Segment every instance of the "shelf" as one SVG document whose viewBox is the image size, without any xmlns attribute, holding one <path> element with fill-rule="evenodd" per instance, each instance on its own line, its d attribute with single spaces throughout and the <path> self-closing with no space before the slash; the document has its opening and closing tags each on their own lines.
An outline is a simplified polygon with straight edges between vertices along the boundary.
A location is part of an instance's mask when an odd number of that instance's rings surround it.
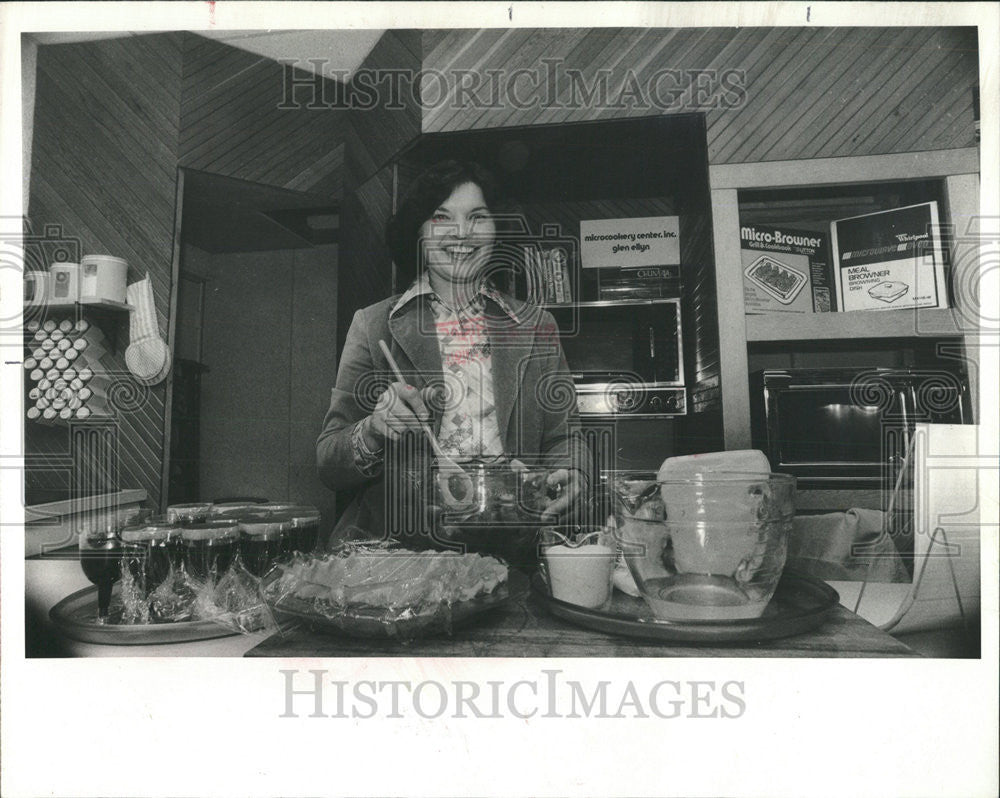
<svg viewBox="0 0 1000 798">
<path fill-rule="evenodd" d="M 746 315 L 746 341 L 751 342 L 764 342 L 810 340 L 902 338 L 949 336 L 959 336 L 976 331 L 974 320 L 965 318 L 953 309 L 905 309 L 889 311 L 859 311 L 836 313 Z"/>
<path fill-rule="evenodd" d="M 47 302 L 41 303 L 27 302 L 23 303 L 25 308 L 32 308 L 41 307 L 54 310 L 78 308 L 111 310 L 114 311 L 130 311 L 134 308 L 126 303 L 121 303 L 110 300 L 82 300 L 74 302 Z"/>
</svg>

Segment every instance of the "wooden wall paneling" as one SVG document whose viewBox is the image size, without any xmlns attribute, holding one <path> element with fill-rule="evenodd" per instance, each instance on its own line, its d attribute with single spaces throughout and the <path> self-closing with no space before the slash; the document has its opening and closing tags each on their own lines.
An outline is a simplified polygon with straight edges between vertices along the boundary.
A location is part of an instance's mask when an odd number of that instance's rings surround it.
<svg viewBox="0 0 1000 798">
<path fill-rule="evenodd" d="M 613 57 L 616 48 L 627 49 L 630 45 L 630 40 L 637 40 L 644 34 L 641 29 L 593 29 L 580 31 L 578 37 L 566 36 L 566 46 L 557 48 L 555 56 L 562 58 L 564 65 L 601 64 Z M 568 102 L 562 107 L 541 107 L 538 117 L 539 123 L 553 124 L 574 119 L 574 110 Z M 569 78 L 560 73 L 559 85 L 568 84 Z M 561 87 L 558 94 L 562 94 L 567 90 Z M 587 80 L 593 80 L 590 75 Z"/>
<path fill-rule="evenodd" d="M 274 135 L 288 136 L 290 146 L 273 146 L 269 143 L 259 155 L 257 181 L 287 188 L 298 178 L 303 168 L 309 169 L 315 175 L 313 183 L 324 177 L 319 171 L 324 160 L 342 144 L 343 112 L 311 111 L 305 109 L 291 113 L 280 131 L 276 131 Z M 326 168 L 331 173 L 338 174 L 342 159 L 329 158 Z"/>
<path fill-rule="evenodd" d="M 820 29 L 805 29 L 801 31 L 782 29 L 777 39 L 761 54 L 761 59 L 746 71 L 746 100 L 724 134 L 711 137 L 710 161 L 740 161 L 739 152 L 753 146 L 758 139 L 759 126 L 768 124 L 775 113 L 781 116 L 794 115 L 796 106 L 787 91 L 786 76 L 795 72 L 797 67 L 808 70 L 810 66 L 797 60 L 797 53 L 804 51 L 814 54 L 816 43 L 821 43 L 828 32 Z"/>
<path fill-rule="evenodd" d="M 295 151 L 282 151 L 276 149 L 273 155 L 263 154 L 261 170 L 262 182 L 274 184 L 280 181 L 282 187 L 313 193 L 314 186 L 334 176 L 339 183 L 343 161 L 344 145 L 342 139 L 342 125 L 338 120 L 339 115 L 331 115 L 321 136 L 315 135 L 311 128 L 308 136 L 301 136 L 300 145 Z M 334 198 L 339 198 L 339 194 L 333 195 L 323 192 Z"/>
<path fill-rule="evenodd" d="M 176 34 L 156 34 L 77 44 L 39 46 L 31 182 L 28 215 L 33 228 L 40 231 L 47 224 L 61 224 L 64 234 L 80 240 L 81 254 L 106 253 L 123 257 L 130 262 L 130 279 L 150 274 L 161 334 L 166 332 L 171 284 L 171 259 L 180 104 L 181 37 Z M 131 408 L 119 410 L 113 423 L 117 426 L 120 484 L 145 489 L 153 505 L 160 503 L 165 409 L 163 385 L 138 389 L 129 377 L 122 378 L 136 396 Z M 66 429 L 43 429 L 29 422 L 26 432 L 27 450 L 44 458 L 65 453 L 70 441 Z M 101 362 L 111 374 L 125 374 L 124 344 L 127 339 L 127 317 L 116 320 L 118 347 Z M 87 483 L 88 475 L 77 474 L 78 484 Z M 31 487 L 33 478 L 30 468 L 25 480 Z"/>
<path fill-rule="evenodd" d="M 690 59 L 693 52 L 700 52 L 698 46 L 702 38 L 711 35 L 710 31 L 695 29 L 651 29 L 645 37 L 633 46 L 626 56 L 616 61 L 613 67 L 615 74 L 624 77 L 629 69 L 635 72 L 641 85 L 654 71 L 663 58 L 663 53 L 669 53 L 672 60 L 678 64 L 686 64 Z M 631 116 L 655 113 L 655 108 L 630 105 L 627 109 L 608 108 L 598 112 L 602 117 L 611 118 L 621 115 Z M 613 93 L 612 104 L 617 105 L 630 86 L 623 81 L 620 85 L 623 91 Z"/>
<path fill-rule="evenodd" d="M 357 310 L 392 295 L 391 259 L 383 239 L 383 229 L 370 217 L 357 193 L 347 193 L 342 207 L 341 222 L 342 231 L 337 303 L 337 350 L 341 350 L 354 314 Z M 377 175 L 372 177 L 373 182 L 380 180 Z"/>
<path fill-rule="evenodd" d="M 457 70 L 480 70 L 495 54 L 511 31 L 498 28 L 485 28 L 469 31 L 464 30 L 444 31 L 425 30 L 421 32 L 421 45 L 427 61 L 436 64 L 434 68 L 446 72 Z M 443 34 L 440 40 L 442 48 L 440 55 L 434 52 L 436 46 L 430 42 L 438 38 L 438 34 Z M 433 113 L 434 108 L 428 112 Z"/>
<path fill-rule="evenodd" d="M 480 77 L 484 83 L 474 94 L 482 99 L 483 104 L 491 104 L 493 100 L 489 87 L 491 79 L 485 73 L 486 69 L 495 68 L 494 59 L 510 32 L 502 29 L 481 29 L 472 36 L 465 36 L 463 32 L 450 32 L 460 37 L 460 45 L 453 51 L 448 53 L 448 63 L 438 62 L 431 55 L 430 62 L 437 64 L 434 68 L 442 71 L 446 76 L 451 76 L 454 70 L 470 70 Z M 434 118 L 441 118 L 439 125 L 447 125 L 446 121 L 455 111 L 452 92 L 445 98 L 437 105 L 425 107 L 422 122 L 423 129 L 432 129 L 435 125 Z M 425 31 L 422 40 L 426 49 L 428 34 L 433 35 L 434 31 Z M 484 108 L 480 112 L 480 117 L 490 111 Z M 432 91 L 436 94 L 441 88 L 435 85 Z"/>
<path fill-rule="evenodd" d="M 420 133 L 421 109 L 403 85 L 403 108 L 395 110 L 380 106 L 369 110 L 354 108 L 348 112 L 343 130 L 345 147 L 343 173 L 344 198 L 342 207 L 337 302 L 338 327 L 337 340 L 338 350 L 342 348 L 351 320 L 357 310 L 390 295 L 392 291 L 392 261 L 384 242 L 384 224 L 392 209 L 393 170 L 390 159 Z M 410 69 L 414 75 L 421 69 L 422 42 L 420 31 L 392 30 L 382 36 L 360 68 L 374 71 L 380 68 Z"/>
<path fill-rule="evenodd" d="M 232 148 L 225 156 L 218 158 L 215 171 L 242 176 L 255 182 L 284 186 L 288 179 L 288 173 L 304 163 L 311 164 L 327 135 L 332 132 L 324 124 L 322 134 L 311 140 L 311 122 L 322 116 L 332 117 L 334 112 L 315 109 L 276 109 L 277 96 L 273 94 L 264 102 L 270 106 L 265 113 L 242 120 L 240 124 L 246 124 L 253 131 L 244 142 Z M 276 163 L 282 167 L 275 171 Z"/>
<path fill-rule="evenodd" d="M 841 89 L 839 98 L 831 97 L 831 103 L 839 101 L 843 111 L 833 124 L 829 125 L 816 137 L 814 151 L 816 157 L 829 157 L 838 154 L 867 154 L 876 152 L 867 141 L 869 136 L 892 121 L 890 115 L 906 112 L 906 101 L 899 107 L 887 106 L 888 99 L 902 87 L 906 87 L 912 76 L 919 73 L 919 64 L 914 64 L 906 55 L 925 51 L 934 37 L 934 31 L 923 29 L 903 29 L 883 45 L 883 57 L 866 71 L 864 79 L 857 90 L 848 95 L 849 89 Z M 852 133 L 848 139 L 839 128 L 848 130 Z"/>
<path fill-rule="evenodd" d="M 758 134 L 745 150 L 736 149 L 736 160 L 744 161 L 765 160 L 768 153 L 786 133 L 791 124 L 812 113 L 821 113 L 830 106 L 828 94 L 842 79 L 842 74 L 850 65 L 856 48 L 863 50 L 872 43 L 874 32 L 842 28 L 822 31 L 813 48 L 816 53 L 815 59 L 811 64 L 795 63 L 796 74 L 781 77 L 782 83 L 775 95 L 767 117 L 755 127 Z"/>
<path fill-rule="evenodd" d="M 248 126 L 239 124 L 243 116 L 259 111 L 274 93 L 274 83 L 260 78 L 267 70 L 264 64 L 255 64 L 242 69 L 237 67 L 213 80 L 214 85 L 209 90 L 199 84 L 209 77 L 203 74 L 193 75 L 185 74 L 184 84 L 181 148 L 181 156 L 191 165 L 208 166 L 219 150 L 224 151 L 225 138 L 231 140 L 234 135 L 247 136 L 251 130 Z M 213 140 L 218 136 L 224 137 L 223 144 Z"/>
<path fill-rule="evenodd" d="M 961 139 L 966 137 L 970 130 L 974 130 L 974 122 L 973 95 L 971 87 L 966 86 L 956 86 L 949 96 L 943 99 L 940 114 L 941 119 L 947 118 L 951 120 L 950 127 L 944 127 L 936 124 L 929 117 L 924 124 L 915 126 L 913 136 L 924 135 L 924 125 L 929 127 L 935 124 L 934 139 L 926 144 L 932 149 L 941 149 L 942 143 Z M 948 100 L 953 100 L 949 106 Z M 975 147 L 974 142 L 968 142 Z M 928 136 L 931 131 L 927 130 Z"/>
<path fill-rule="evenodd" d="M 765 68 L 759 65 L 746 89 L 747 99 L 744 107 L 740 109 L 739 126 L 730 126 L 728 139 L 724 144 L 718 139 L 714 142 L 717 148 L 716 155 L 719 160 L 740 161 L 763 159 L 766 152 L 774 149 L 774 139 L 781 136 L 786 126 L 808 107 L 819 95 L 823 101 L 829 102 L 818 84 L 831 68 L 836 69 L 838 49 L 845 47 L 852 34 L 841 29 L 819 29 L 813 32 L 785 31 L 783 36 L 776 44 L 776 55 L 779 61 Z M 805 48 L 812 56 L 807 61 L 796 56 L 801 48 Z M 751 131 L 751 136 L 740 135 L 740 125 Z M 829 60 L 834 61 L 825 70 L 821 65 Z"/>
<path fill-rule="evenodd" d="M 903 69 L 904 75 L 908 65 L 899 56 L 900 52 L 918 51 L 929 42 L 934 32 L 924 29 L 885 30 L 872 46 L 868 57 L 856 56 L 856 68 L 848 72 L 844 82 L 839 88 L 835 86 L 826 95 L 825 99 L 830 112 L 826 117 L 820 117 L 798 139 L 813 142 L 813 152 L 834 155 L 844 148 L 849 152 L 864 152 L 857 144 L 872 128 L 884 123 L 884 109 L 880 96 L 884 88 Z M 850 136 L 845 136 L 843 131 L 850 131 Z"/>
<path fill-rule="evenodd" d="M 724 143 L 734 137 L 747 136 L 751 133 L 743 119 L 743 112 L 753 100 L 747 84 L 757 72 L 764 68 L 773 52 L 784 50 L 787 28 L 767 28 L 724 32 L 731 42 L 719 45 L 719 50 L 709 55 L 705 53 L 707 68 L 740 70 L 744 76 L 742 80 L 744 96 L 735 107 L 718 110 L 709 109 L 706 113 L 708 153 L 710 162 L 721 160 L 720 151 Z"/>
<path fill-rule="evenodd" d="M 139 47 L 114 47 L 114 40 L 93 43 L 89 48 L 78 51 L 79 58 L 75 63 L 79 82 L 83 84 L 83 74 L 89 75 L 107 90 L 119 96 L 130 96 L 131 102 L 115 106 L 116 117 L 106 118 L 104 128 L 114 134 L 121 121 L 163 126 L 164 133 L 174 131 L 177 125 L 176 108 L 180 93 L 179 78 L 178 40 L 175 33 L 161 39 L 164 45 L 171 48 L 173 65 L 158 57 L 155 61 L 150 57 L 154 51 L 148 37 L 143 37 Z M 100 108 L 104 105 L 104 92 L 95 92 L 85 98 Z M 171 140 L 161 153 L 164 157 L 175 153 L 176 142 Z M 155 168 L 161 166 L 162 161 L 158 159 L 146 165 Z"/>
<path fill-rule="evenodd" d="M 347 122 L 353 129 L 353 136 L 348 138 L 348 151 L 353 154 L 353 164 L 360 170 L 352 176 L 353 185 L 358 185 L 387 163 L 396 152 L 420 133 L 420 107 L 413 99 L 405 81 L 403 81 L 402 109 L 394 110 L 383 107 L 388 97 L 386 84 L 381 84 L 379 88 L 381 102 L 373 109 L 355 108 L 350 111 Z M 413 30 L 391 30 L 381 37 L 362 65 L 361 70 L 396 69 L 410 69 L 414 75 L 421 69 L 420 57 L 413 54 L 421 50 L 420 32 Z"/>
<path fill-rule="evenodd" d="M 346 145 L 342 140 L 332 147 L 314 163 L 305 167 L 288 181 L 285 187 L 290 189 L 334 197 L 338 198 L 342 196 L 342 174 Z"/>
<path fill-rule="evenodd" d="M 623 57 L 636 43 L 653 35 L 648 30 L 624 31 L 617 30 L 600 38 L 590 37 L 583 31 L 561 31 L 563 37 L 567 39 L 571 47 L 560 70 L 579 69 L 579 81 L 586 87 L 593 86 L 598 70 L 609 69 Z M 596 114 L 575 105 L 569 77 L 560 75 L 558 101 L 554 110 L 550 112 L 540 104 L 534 109 L 521 110 L 513 107 L 499 118 L 502 124 L 533 124 L 545 120 L 554 123 L 577 121 L 584 119 L 596 118 Z"/>
<path fill-rule="evenodd" d="M 885 44 L 884 54 L 876 66 L 881 68 L 876 72 L 869 68 L 861 85 L 866 88 L 863 93 L 846 101 L 844 109 L 854 111 L 849 123 L 854 133 L 849 141 L 828 131 L 821 141 L 823 155 L 835 156 L 878 151 L 872 145 L 886 128 L 890 128 L 899 117 L 909 115 L 907 107 L 911 102 L 909 95 L 900 103 L 890 101 L 891 93 L 909 90 L 923 73 L 923 65 L 915 62 L 917 58 L 901 58 L 900 53 L 928 53 L 929 58 L 937 54 L 927 52 L 934 46 L 935 30 L 906 30 L 907 39 L 901 34 Z M 919 149 L 930 148 L 922 145 Z"/>
<path fill-rule="evenodd" d="M 392 199 L 393 185 L 391 168 L 384 168 L 356 190 L 356 195 L 363 211 L 376 229 L 383 229 L 392 212 Z"/>
<path fill-rule="evenodd" d="M 907 128 L 920 116 L 910 116 L 920 113 L 922 104 L 919 90 L 920 82 L 933 75 L 939 80 L 943 78 L 937 71 L 945 54 L 941 47 L 951 37 L 947 31 L 924 31 L 918 40 L 919 46 L 909 46 L 904 42 L 893 46 L 894 59 L 886 73 L 884 82 L 866 93 L 866 101 L 859 113 L 860 118 L 868 117 L 851 139 L 852 151 L 874 152 L 893 151 L 880 145 L 887 133 L 895 129 L 901 121 Z M 939 83 L 935 94 L 939 97 L 944 88 Z M 840 140 L 838 149 L 843 150 L 844 143 Z M 934 109 L 929 108 L 933 116 L 938 112 Z"/>
<path fill-rule="evenodd" d="M 165 76 L 167 85 L 162 86 L 162 90 L 171 91 L 179 98 L 180 94 L 180 80 L 183 69 L 182 59 L 178 62 L 177 55 L 177 46 L 183 47 L 183 33 L 176 32 L 167 36 L 162 37 L 154 35 L 146 36 L 143 41 L 146 55 L 151 59 L 156 59 L 157 64 L 139 62 L 137 66 L 145 67 L 154 73 Z"/>
<path fill-rule="evenodd" d="M 853 35 L 845 34 L 840 44 L 840 51 L 831 48 L 823 70 L 819 70 L 813 96 L 803 100 L 793 113 L 781 116 L 781 128 L 772 135 L 768 146 L 762 146 L 751 155 L 764 160 L 770 153 L 786 151 L 796 141 L 812 141 L 827 128 L 843 126 L 845 119 L 843 112 L 846 100 L 832 96 L 838 85 L 857 87 L 865 86 L 879 74 L 884 65 L 891 57 L 892 50 L 886 45 L 896 35 L 891 29 L 862 29 Z M 866 52 L 876 52 L 875 58 L 864 58 Z"/>
<path fill-rule="evenodd" d="M 491 68 L 504 70 L 500 108 L 484 110 L 477 118 L 458 122 L 465 114 L 464 110 L 456 105 L 454 93 L 449 99 L 449 114 L 446 120 L 450 130 L 468 127 L 470 122 L 478 126 L 487 127 L 538 123 L 540 115 L 544 109 L 543 99 L 547 91 L 546 87 L 525 88 L 525 80 L 521 79 L 508 86 L 508 77 L 517 69 L 529 69 L 541 78 L 546 74 L 542 58 L 558 58 L 573 47 L 584 35 L 584 31 L 547 30 L 535 31 L 521 29 L 517 31 L 510 31 L 498 48 L 489 64 Z M 522 101 L 528 100 L 528 107 L 520 107 L 511 100 L 510 92 L 516 92 Z"/>
<path fill-rule="evenodd" d="M 272 87 L 258 81 L 240 80 L 246 71 L 264 67 L 265 59 L 221 43 L 192 34 L 184 34 L 184 50 L 182 93 L 182 116 L 184 124 L 181 134 L 182 152 L 206 132 L 205 120 L 217 115 L 232 113 L 225 105 L 240 105 L 241 93 L 233 90 L 237 84 L 241 84 L 243 99 L 254 100 L 253 94 L 270 92 Z"/>
<path fill-rule="evenodd" d="M 121 125 L 107 126 L 101 115 L 114 112 L 106 106 L 96 118 L 91 115 L 93 106 L 78 92 L 69 91 L 67 81 L 58 75 L 59 65 L 44 57 L 39 63 L 38 93 L 46 98 L 46 106 L 36 112 L 36 119 L 43 124 L 59 125 L 59 133 L 35 131 L 35 139 L 44 150 L 44 159 L 35 163 L 60 163 L 62 171 L 44 170 L 43 176 L 65 196 L 67 203 L 80 209 L 100 237 L 114 239 L 129 250 L 123 256 L 135 267 L 138 254 L 162 245 L 167 239 L 158 221 L 170 206 L 163 195 L 172 189 L 172 181 L 152 165 L 143 166 L 138 163 L 145 157 L 154 163 L 157 157 L 166 158 L 162 152 L 163 140 L 137 133 L 145 128 L 145 121 L 135 118 Z M 115 98 L 101 86 L 89 86 L 87 91 Z M 94 150 L 94 157 L 80 158 L 78 152 L 84 147 Z M 119 220 L 131 217 L 131 225 L 123 226 Z M 70 70 L 76 75 L 78 63 L 74 60 Z M 108 127 L 117 129 L 114 135 L 109 132 Z"/>
<path fill-rule="evenodd" d="M 59 199 L 79 210 L 78 214 L 91 220 L 88 226 L 99 238 L 114 240 L 123 257 L 129 260 L 133 270 L 130 276 L 137 276 L 139 255 L 164 243 L 164 232 L 155 220 L 159 214 L 167 213 L 167 206 L 158 193 L 168 189 L 167 181 L 145 181 L 132 170 L 121 163 L 121 147 L 96 131 L 89 131 L 85 112 L 79 108 L 81 113 L 74 120 L 63 123 L 60 138 L 35 135 L 47 163 L 61 163 L 61 172 L 46 171 L 43 178 L 53 189 Z M 98 152 L 115 153 L 113 157 L 80 159 L 75 156 L 85 140 L 88 147 Z M 56 92 L 47 93 L 46 98 L 51 97 L 66 108 L 77 109 Z M 39 80 L 39 87 L 44 90 L 51 86 L 46 80 Z M 135 141 L 131 146 L 138 149 L 143 143 Z M 121 224 L 124 219 L 130 219 L 130 225 Z M 45 110 L 36 118 L 45 119 Z"/>
<path fill-rule="evenodd" d="M 342 143 L 341 127 L 346 110 L 322 106 L 337 99 L 336 82 L 299 71 L 296 77 L 315 86 L 294 89 L 298 107 L 281 109 L 284 86 L 284 67 L 276 62 L 191 34 L 185 34 L 180 151 L 180 165 L 259 183 L 303 190 L 315 190 L 317 186 L 337 188 L 344 159 L 333 154 Z"/>
<path fill-rule="evenodd" d="M 572 52 L 566 63 L 568 67 L 581 70 L 581 83 L 593 89 L 600 71 L 610 71 L 613 75 L 608 81 L 608 95 L 606 103 L 613 104 L 619 99 L 617 89 L 621 87 L 625 70 L 633 68 L 642 82 L 644 76 L 641 62 L 653 58 L 659 50 L 687 40 L 686 32 L 682 30 L 648 29 L 637 31 L 619 29 L 602 41 L 593 42 L 593 49 L 584 46 Z M 567 94 L 572 84 L 568 78 L 564 81 L 563 100 L 567 107 L 561 114 L 561 121 L 585 121 L 592 118 L 609 118 L 619 116 L 633 116 L 655 113 L 655 109 L 615 108 L 590 108 L 576 105 L 572 91 Z M 601 101 L 596 96 L 589 104 Z"/>
<path fill-rule="evenodd" d="M 489 58 L 480 58 L 479 68 L 543 67 L 541 57 L 564 56 L 562 69 L 577 68 L 590 84 L 599 68 L 612 68 L 611 85 L 616 91 L 631 67 L 642 85 L 658 69 L 738 69 L 746 71 L 746 100 L 737 108 L 672 108 L 664 111 L 705 110 L 710 163 L 731 163 L 756 160 L 788 160 L 972 146 L 971 90 L 977 80 L 975 31 L 963 28 L 912 28 L 875 29 L 785 28 L 700 29 L 605 29 L 590 32 L 554 29 L 544 33 L 544 51 L 534 31 L 509 31 L 492 44 Z M 482 109 L 445 107 L 427 110 L 422 121 L 425 132 L 655 114 L 659 109 L 615 108 L 600 110 L 545 106 L 544 101 L 529 108 Z M 440 69 L 472 59 L 477 31 L 425 32 L 425 67 Z M 569 97 L 569 80 L 559 81 L 559 106 Z"/>
<path fill-rule="evenodd" d="M 937 140 L 929 142 L 930 148 L 955 136 L 954 125 L 962 125 L 968 131 L 972 129 L 972 86 L 962 78 L 970 72 L 978 73 L 978 60 L 974 51 L 952 49 L 949 41 L 939 45 L 940 60 L 934 69 L 928 68 L 919 84 L 908 88 L 908 93 L 913 96 L 913 110 L 899 115 L 892 125 L 887 125 L 878 131 L 880 135 L 874 146 L 881 150 L 893 151 L 905 147 L 910 141 L 922 141 L 928 135 L 937 135 Z"/>
<path fill-rule="evenodd" d="M 470 68 L 484 73 L 486 69 L 495 68 L 494 58 L 511 32 L 499 29 L 471 30 L 460 29 L 445 31 L 428 30 L 422 32 L 423 57 L 422 61 L 424 68 L 440 72 L 447 76 L 456 68 Z M 441 87 L 435 84 L 433 90 L 421 91 L 421 97 L 427 99 L 422 111 L 421 125 L 424 132 L 446 129 L 447 121 L 456 111 L 453 100 L 453 92 L 449 91 L 447 98 L 434 105 L 428 104 Z M 480 118 L 485 109 L 459 109 L 459 113 L 465 112 L 470 127 L 472 117 Z M 430 78 L 423 85 L 430 83 Z"/>
<path fill-rule="evenodd" d="M 377 170 L 377 164 L 372 154 L 365 145 L 365 138 L 360 135 L 353 124 L 347 124 L 344 131 L 344 143 L 345 151 L 343 169 L 343 182 L 345 189 L 344 194 L 345 198 L 356 187 Z"/>
</svg>

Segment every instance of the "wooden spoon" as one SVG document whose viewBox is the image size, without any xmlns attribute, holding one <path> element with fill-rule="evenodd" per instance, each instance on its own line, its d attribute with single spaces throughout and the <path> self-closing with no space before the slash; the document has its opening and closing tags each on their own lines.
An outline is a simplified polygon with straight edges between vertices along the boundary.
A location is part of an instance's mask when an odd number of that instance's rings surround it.
<svg viewBox="0 0 1000 798">
<path fill-rule="evenodd" d="M 472 480 L 462 468 L 444 452 L 430 426 L 425 422 L 420 422 L 420 426 L 428 439 L 437 459 L 437 480 L 443 499 L 450 510 L 461 512 L 470 508 L 474 503 L 474 488 Z M 379 344 L 397 380 L 404 383 L 406 382 L 385 341 L 380 339 Z M 452 478 L 459 479 L 465 499 L 456 498 L 448 481 Z"/>
</svg>

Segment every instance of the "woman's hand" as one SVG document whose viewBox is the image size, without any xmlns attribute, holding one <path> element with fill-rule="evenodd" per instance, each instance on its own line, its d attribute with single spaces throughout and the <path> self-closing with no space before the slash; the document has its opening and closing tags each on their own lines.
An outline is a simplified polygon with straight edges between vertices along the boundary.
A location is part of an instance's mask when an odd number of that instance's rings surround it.
<svg viewBox="0 0 1000 798">
<path fill-rule="evenodd" d="M 364 430 L 365 442 L 373 449 L 381 448 L 386 440 L 397 441 L 403 433 L 409 430 L 420 431 L 422 422 L 430 422 L 432 417 L 426 403 L 428 397 L 421 391 L 410 385 L 403 382 L 393 382 L 380 396 L 372 413 L 368 418 Z"/>
<path fill-rule="evenodd" d="M 555 490 L 558 495 L 543 509 L 543 515 L 559 516 L 567 513 L 582 494 L 586 481 L 582 472 L 576 469 L 567 469 L 563 468 L 554 471 L 547 476 L 547 484 L 550 491 Z"/>
</svg>

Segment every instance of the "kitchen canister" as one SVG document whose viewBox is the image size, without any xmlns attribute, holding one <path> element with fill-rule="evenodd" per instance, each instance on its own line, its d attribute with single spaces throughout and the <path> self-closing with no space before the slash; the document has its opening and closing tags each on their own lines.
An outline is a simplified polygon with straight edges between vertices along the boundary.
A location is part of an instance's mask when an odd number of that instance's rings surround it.
<svg viewBox="0 0 1000 798">
<path fill-rule="evenodd" d="M 37 305 L 44 304 L 47 298 L 47 291 L 48 273 L 37 271 L 28 271 L 24 273 L 24 302 L 33 305 Z"/>
<path fill-rule="evenodd" d="M 126 289 L 128 265 L 126 260 L 108 255 L 86 255 L 80 261 L 80 298 L 85 301 L 102 301 L 106 300 L 121 303 L 126 303 Z"/>
<path fill-rule="evenodd" d="M 79 302 L 80 294 L 80 286 L 79 282 L 80 266 L 76 263 L 60 262 L 51 264 L 49 272 L 48 301 L 54 304 L 65 304 Z"/>
</svg>

